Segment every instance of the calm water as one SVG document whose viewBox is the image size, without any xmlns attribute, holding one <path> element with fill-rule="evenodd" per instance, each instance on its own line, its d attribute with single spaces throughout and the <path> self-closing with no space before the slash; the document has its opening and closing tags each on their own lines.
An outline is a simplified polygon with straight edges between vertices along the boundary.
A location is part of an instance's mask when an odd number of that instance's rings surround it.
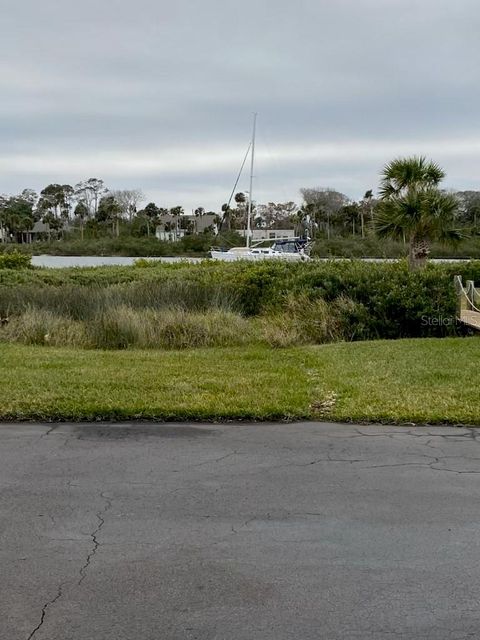
<svg viewBox="0 0 480 640">
<path fill-rule="evenodd" d="M 94 256 L 59 256 L 41 255 L 32 257 L 32 265 L 42 267 L 56 268 L 69 267 L 85 267 L 108 266 L 131 266 L 139 257 Z M 157 260 L 170 263 L 183 261 L 194 262 L 199 262 L 201 258 L 164 257 L 153 257 L 148 260 Z"/>
<path fill-rule="evenodd" d="M 139 257 L 92 256 L 58 256 L 43 255 L 32 257 L 32 265 L 42 267 L 56 268 L 69 267 L 123 266 L 132 266 Z M 160 261 L 170 263 L 185 261 L 193 263 L 201 262 L 202 258 L 168 257 L 152 257 L 147 259 Z M 396 259 L 369 258 L 365 258 L 361 261 L 370 262 L 396 262 Z M 430 262 L 444 262 L 448 263 L 463 262 L 466 260 L 460 259 L 431 259 Z M 315 260 L 324 261 L 330 260 L 326 258 L 318 258 Z M 349 260 L 342 258 L 335 258 L 336 261 Z"/>
</svg>

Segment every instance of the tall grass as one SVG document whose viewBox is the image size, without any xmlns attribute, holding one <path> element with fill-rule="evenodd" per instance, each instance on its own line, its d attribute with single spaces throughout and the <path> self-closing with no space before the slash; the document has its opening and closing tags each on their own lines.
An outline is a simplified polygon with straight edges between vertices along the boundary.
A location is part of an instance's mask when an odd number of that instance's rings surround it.
<svg viewBox="0 0 480 640">
<path fill-rule="evenodd" d="M 187 311 L 204 311 L 214 309 L 237 311 L 239 305 L 234 292 L 223 287 L 210 284 L 201 284 L 176 278 L 171 280 L 150 280 L 106 286 L 94 284 L 89 286 L 73 285 L 56 286 L 48 285 L 40 287 L 33 285 L 22 285 L 2 288 L 0 294 L 0 317 L 4 318 L 22 313 L 31 308 L 46 310 L 77 320 L 94 318 L 100 313 L 122 305 L 138 309 L 148 309 L 159 310 L 173 307 Z"/>
<path fill-rule="evenodd" d="M 331 302 L 320 299 L 309 300 L 306 296 L 286 300 L 286 309 L 281 312 L 255 318 L 246 318 L 234 311 L 217 308 L 195 311 L 172 307 L 160 309 L 148 308 L 137 308 L 123 304 L 110 306 L 99 310 L 96 314 L 80 319 L 47 309 L 29 307 L 21 313 L 10 317 L 0 329 L 0 341 L 17 342 L 29 344 L 105 349 L 151 348 L 170 349 L 180 349 L 206 347 L 237 346 L 245 344 L 265 343 L 273 347 L 285 347 L 302 344 L 315 344 L 354 339 L 349 318 L 352 313 L 358 313 L 359 305 L 344 297 Z"/>
<path fill-rule="evenodd" d="M 305 293 L 297 296 L 289 295 L 285 302 L 285 307 L 283 311 L 263 316 L 260 321 L 262 339 L 272 346 L 285 347 L 302 344 L 318 344 L 346 340 L 352 340 L 362 338 L 366 329 L 367 323 L 362 321 L 365 317 L 367 312 L 363 305 L 357 303 L 343 295 L 332 301 L 328 302 L 322 298 L 310 299 Z"/>
<path fill-rule="evenodd" d="M 28 344 L 106 349 L 147 348 L 177 349 L 218 346 L 235 346 L 256 340 L 253 323 L 233 312 L 219 309 L 202 312 L 192 312 L 173 308 L 160 310 L 148 309 L 136 309 L 126 306 L 115 306 L 102 311 L 87 321 L 81 321 L 57 314 L 49 310 L 30 308 L 21 314 L 13 317 L 0 328 L 0 341 Z"/>
<path fill-rule="evenodd" d="M 30 308 L 18 316 L 12 318 L 0 328 L 0 340 L 10 342 L 17 342 L 29 345 L 43 345 L 77 347 L 86 347 L 91 346 L 84 323 L 79 322 L 44 309 Z"/>
<path fill-rule="evenodd" d="M 240 345 L 252 340 L 252 324 L 238 314 L 218 309 L 201 312 L 194 312 L 171 308 L 158 311 L 151 309 L 135 309 L 124 305 L 106 310 L 85 327 L 93 346 L 97 348 L 111 348 L 120 349 L 129 347 L 175 349 L 220 346 L 231 346 Z"/>
</svg>

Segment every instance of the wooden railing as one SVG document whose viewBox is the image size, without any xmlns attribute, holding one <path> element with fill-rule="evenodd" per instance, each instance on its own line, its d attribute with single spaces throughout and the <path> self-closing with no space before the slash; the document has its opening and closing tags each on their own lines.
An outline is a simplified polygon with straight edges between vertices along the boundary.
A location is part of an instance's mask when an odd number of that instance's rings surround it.
<svg viewBox="0 0 480 640">
<path fill-rule="evenodd" d="M 465 324 L 475 329 L 480 330 L 480 291 L 475 288 L 474 282 L 470 280 L 467 280 L 464 288 L 461 276 L 454 276 L 454 284 L 457 295 L 457 318 Z"/>
</svg>

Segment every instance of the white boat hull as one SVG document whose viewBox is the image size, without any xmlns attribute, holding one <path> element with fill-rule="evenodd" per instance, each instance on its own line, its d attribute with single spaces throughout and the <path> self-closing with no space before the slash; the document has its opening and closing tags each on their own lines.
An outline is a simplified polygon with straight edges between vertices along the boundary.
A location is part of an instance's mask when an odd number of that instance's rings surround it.
<svg viewBox="0 0 480 640">
<path fill-rule="evenodd" d="M 250 250 L 240 251 L 236 250 L 224 251 L 218 251 L 212 250 L 211 255 L 212 259 L 226 261 L 228 262 L 242 260 L 254 261 L 273 260 L 278 260 L 296 262 L 310 260 L 309 256 L 305 254 L 289 252 L 265 251 L 255 251 Z"/>
</svg>

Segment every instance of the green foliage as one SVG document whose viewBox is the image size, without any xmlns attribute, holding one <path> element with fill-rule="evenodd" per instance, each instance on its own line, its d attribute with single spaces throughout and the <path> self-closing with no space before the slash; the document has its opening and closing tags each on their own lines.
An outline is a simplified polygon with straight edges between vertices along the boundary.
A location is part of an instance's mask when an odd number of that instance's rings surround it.
<svg viewBox="0 0 480 640">
<path fill-rule="evenodd" d="M 166 256 L 172 254 L 172 250 L 168 243 L 159 241 L 155 238 L 137 238 L 129 236 L 121 236 L 117 238 L 108 237 L 98 238 L 75 239 L 63 241 L 43 242 L 37 242 L 27 248 L 38 255 L 46 254 L 51 255 L 79 256 L 100 255 L 125 256 Z M 92 233 L 98 222 L 94 220 L 88 223 L 86 233 Z"/>
<path fill-rule="evenodd" d="M 356 237 L 336 237 L 330 240 L 319 240 L 314 243 L 311 254 L 313 257 L 330 258 L 402 258 L 408 255 L 408 244 L 390 239 L 379 238 L 371 233 L 364 238 Z M 429 258 L 480 259 L 480 237 L 469 237 L 453 244 L 431 242 Z"/>
<path fill-rule="evenodd" d="M 89 220 L 85 228 L 85 236 L 89 234 L 95 237 L 76 237 L 65 240 L 57 240 L 15 245 L 19 250 L 37 255 L 88 256 L 124 256 L 137 257 L 194 256 L 206 257 L 212 245 L 215 241 L 211 234 L 186 235 L 177 242 L 160 241 L 153 237 L 129 235 L 124 235 L 120 232 L 120 237 L 96 237 L 105 224 L 96 220 Z M 102 201 L 98 216 L 109 215 L 106 204 Z M 113 222 L 114 218 L 107 218 L 101 220 Z M 5 250 L 0 244 L 0 253 Z"/>
<path fill-rule="evenodd" d="M 319 240 L 314 243 L 311 252 L 312 257 L 333 258 L 396 258 L 405 257 L 408 249 L 403 243 L 384 239 L 381 240 L 372 234 L 364 238 L 356 237 L 336 237 L 330 240 Z M 479 244 L 479 257 L 480 255 L 480 242 Z"/>
<path fill-rule="evenodd" d="M 0 253 L 0 269 L 24 269 L 31 268 L 31 257 L 21 252 L 13 250 L 8 252 Z"/>
<path fill-rule="evenodd" d="M 454 195 L 440 191 L 439 184 L 446 175 L 439 166 L 421 157 L 408 158 L 399 158 L 386 165 L 383 170 L 380 191 L 381 200 L 375 210 L 374 225 L 377 236 L 396 240 L 407 239 L 409 246 L 409 264 L 412 269 L 424 268 L 430 250 L 430 244 L 433 239 L 442 242 L 455 242 L 461 240 L 462 234 L 457 228 L 457 214 L 459 210 L 459 201 Z"/>
<path fill-rule="evenodd" d="M 51 269 L 16 270 L 0 269 L 0 317 L 6 317 L 22 314 L 32 307 L 81 321 L 89 321 L 113 308 L 125 306 L 135 310 L 149 309 L 156 310 L 176 309 L 199 313 L 215 310 L 233 311 L 247 317 L 260 317 L 262 323 L 275 322 L 292 336 L 294 327 L 297 338 L 285 337 L 285 343 L 313 341 L 438 336 L 462 333 L 463 328 L 455 323 L 456 299 L 452 277 L 457 274 L 468 280 L 480 281 L 480 262 L 430 265 L 424 271 L 410 272 L 406 263 L 367 263 L 359 261 L 336 261 L 293 263 L 267 261 L 226 263 L 207 261 L 197 264 L 183 263 L 169 264 L 147 261 L 141 267 L 113 267 L 57 270 Z M 329 314 L 330 328 L 321 328 L 324 315 Z"/>
</svg>

